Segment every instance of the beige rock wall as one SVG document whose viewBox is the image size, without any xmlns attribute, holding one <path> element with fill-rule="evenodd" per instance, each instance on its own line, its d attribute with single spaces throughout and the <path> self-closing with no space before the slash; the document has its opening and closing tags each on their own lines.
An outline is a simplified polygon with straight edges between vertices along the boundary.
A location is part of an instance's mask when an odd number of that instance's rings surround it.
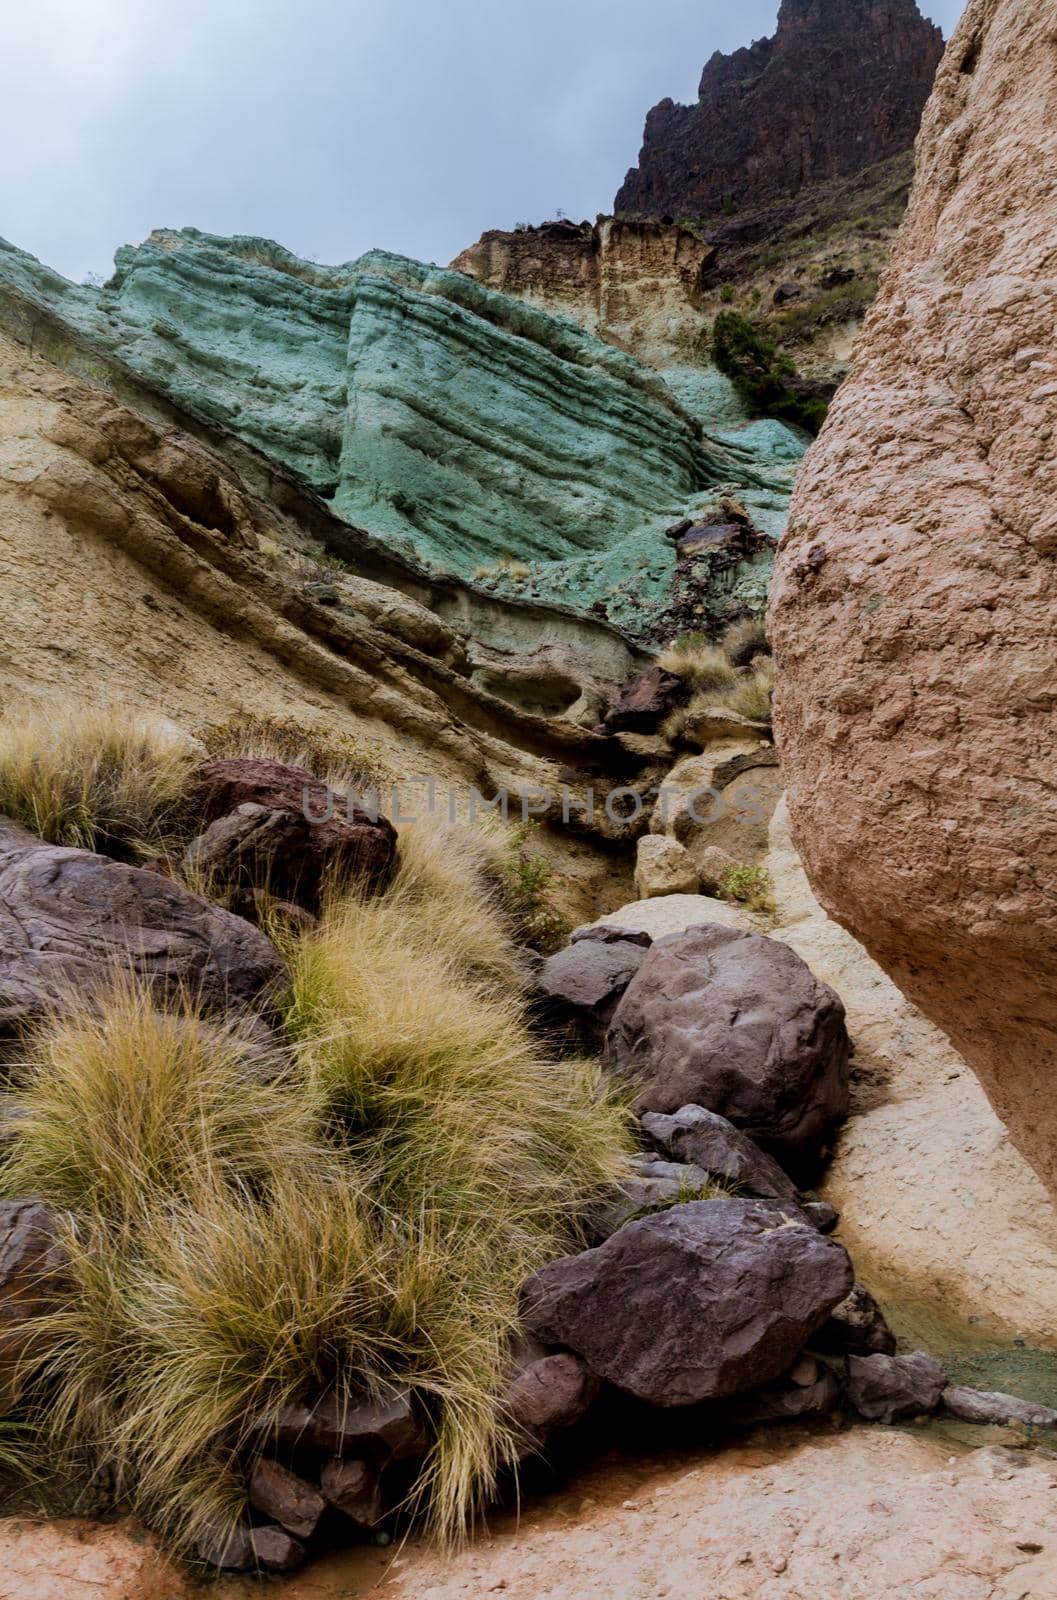
<svg viewBox="0 0 1057 1600">
<path fill-rule="evenodd" d="M 702 315 L 702 279 L 716 252 L 696 233 L 676 224 L 602 217 L 595 224 L 559 222 L 512 232 L 490 230 L 453 260 L 452 266 L 487 285 L 549 311 L 571 318 L 594 334 L 658 366 L 701 356 L 710 343 L 711 321 Z"/>
<path fill-rule="evenodd" d="M 1057 12 L 1035 0 L 972 0 L 945 56 L 920 137 L 916 186 L 900 243 L 857 347 L 855 367 L 800 478 L 772 601 L 771 627 L 779 662 L 778 729 L 796 839 L 819 897 L 923 1011 L 946 1031 L 979 1076 L 1012 1137 L 1053 1190 L 1057 1183 L 1057 774 L 1053 751 L 1057 672 L 1054 648 L 1057 579 Z"/>
</svg>

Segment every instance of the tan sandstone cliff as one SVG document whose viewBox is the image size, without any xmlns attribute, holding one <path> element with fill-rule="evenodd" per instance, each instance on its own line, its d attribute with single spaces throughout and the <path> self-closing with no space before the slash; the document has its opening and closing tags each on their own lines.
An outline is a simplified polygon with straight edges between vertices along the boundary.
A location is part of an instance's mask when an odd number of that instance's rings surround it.
<svg viewBox="0 0 1057 1600">
<path fill-rule="evenodd" d="M 1057 773 L 1053 743 L 1057 672 L 1053 644 L 1057 581 L 1057 241 L 1057 12 L 1035 0 L 971 0 L 939 73 L 919 141 L 917 182 L 902 237 L 858 346 L 855 367 L 800 478 L 773 597 L 771 626 L 779 659 L 779 729 L 796 838 L 819 896 L 921 1008 L 945 1029 L 979 1076 L 1014 1139 L 1052 1189 L 1057 1183 Z"/>
</svg>

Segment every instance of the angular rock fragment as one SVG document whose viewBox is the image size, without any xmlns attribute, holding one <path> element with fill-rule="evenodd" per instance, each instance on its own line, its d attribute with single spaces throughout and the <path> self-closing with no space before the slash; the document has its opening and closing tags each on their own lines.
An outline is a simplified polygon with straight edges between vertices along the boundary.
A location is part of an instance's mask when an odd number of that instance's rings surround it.
<svg viewBox="0 0 1057 1600">
<path fill-rule="evenodd" d="M 864 1418 L 887 1423 L 935 1411 L 949 1382 L 948 1374 L 940 1362 L 926 1353 L 918 1351 L 905 1355 L 892 1356 L 879 1353 L 866 1356 L 848 1356 L 847 1392 L 852 1405 Z"/>
<path fill-rule="evenodd" d="M 522 1455 L 526 1455 L 543 1447 L 554 1435 L 575 1425 L 586 1415 L 600 1389 L 600 1382 L 581 1358 L 569 1352 L 549 1352 L 541 1350 L 517 1370 L 500 1399 L 500 1410 L 523 1442 Z"/>
<path fill-rule="evenodd" d="M 208 1566 L 227 1571 L 247 1571 L 254 1563 L 254 1551 L 251 1542 L 251 1529 L 242 1525 L 227 1529 L 214 1528 L 200 1532 L 195 1542 L 195 1551 L 199 1559 Z"/>
<path fill-rule="evenodd" d="M 0 1405 L 12 1406 L 16 1401 L 26 1374 L 50 1346 L 35 1321 L 54 1308 L 63 1291 L 65 1260 L 53 1215 L 43 1204 L 30 1200 L 0 1201 Z"/>
<path fill-rule="evenodd" d="M 634 883 L 637 898 L 643 900 L 669 894 L 697 894 L 699 887 L 699 875 L 689 852 L 677 841 L 664 835 L 647 834 L 638 840 Z"/>
<path fill-rule="evenodd" d="M 642 946 L 624 939 L 613 942 L 582 939 L 546 959 L 536 983 L 536 991 L 545 1016 L 556 1025 L 569 1027 L 587 1044 L 600 1044 L 620 998 L 642 964 L 646 953 Z"/>
<path fill-rule="evenodd" d="M 830 1317 L 813 1336 L 811 1348 L 826 1352 L 862 1356 L 874 1354 L 895 1355 L 896 1339 L 875 1299 L 862 1284 L 856 1283 L 847 1298 L 836 1307 Z"/>
<path fill-rule="evenodd" d="M 336 1458 L 326 1463 L 321 1473 L 321 1488 L 325 1500 L 359 1526 L 372 1529 L 381 1521 L 384 1509 L 378 1474 L 371 1465 L 362 1460 L 343 1460 Z"/>
<path fill-rule="evenodd" d="M 684 1204 L 628 1224 L 600 1247 L 551 1263 L 530 1279 L 523 1292 L 524 1323 L 541 1341 L 574 1349 L 598 1375 L 649 1403 L 668 1407 L 725 1397 L 772 1381 L 786 1371 L 811 1334 L 852 1287 L 852 1270 L 845 1250 L 801 1221 L 791 1220 L 776 1203 L 759 1200 L 707 1200 Z"/>
<path fill-rule="evenodd" d="M 278 1523 L 289 1532 L 300 1538 L 310 1538 L 315 1531 L 325 1508 L 324 1499 L 315 1488 L 277 1461 L 263 1456 L 256 1461 L 250 1475 L 248 1490 L 250 1502 L 258 1510 Z"/>
<path fill-rule="evenodd" d="M 649 733 L 678 705 L 688 697 L 688 688 L 684 680 L 658 666 L 653 666 L 634 678 L 626 685 L 604 721 L 605 731 L 612 734 L 623 732 Z"/>
<path fill-rule="evenodd" d="M 629 1222 L 646 1214 L 697 1198 L 709 1197 L 714 1186 L 710 1175 L 701 1168 L 681 1163 L 656 1163 L 623 1180 L 617 1187 L 617 1194 L 602 1206 L 592 1218 L 591 1233 L 595 1242 L 603 1242 Z"/>
<path fill-rule="evenodd" d="M 847 1110 L 849 1045 L 841 999 L 787 946 L 762 935 L 706 924 L 655 941 L 616 1009 L 605 1040 L 605 1058 L 613 1073 L 638 1085 L 637 1111 L 672 1113 L 691 1103 L 721 1114 L 785 1163 L 816 1157 Z"/>
<path fill-rule="evenodd" d="M 304 1547 L 282 1527 L 269 1525 L 252 1529 L 249 1534 L 249 1543 L 253 1559 L 263 1570 L 282 1574 L 292 1572 L 302 1565 L 305 1557 Z"/>
<path fill-rule="evenodd" d="M 409 1460 L 423 1453 L 428 1446 L 428 1438 L 407 1394 L 398 1392 L 388 1398 L 356 1405 L 346 1405 L 334 1395 L 323 1396 L 313 1405 L 292 1405 L 282 1408 L 274 1417 L 261 1419 L 257 1426 L 257 1434 L 277 1449 L 305 1448 L 340 1457 L 363 1456 L 380 1465 Z"/>
<path fill-rule="evenodd" d="M 347 796 L 339 796 L 306 770 L 273 760 L 234 758 L 206 763 L 198 772 L 200 800 L 204 817 L 209 821 L 225 818 L 248 803 L 272 812 L 284 812 L 308 825 L 286 856 L 265 848 L 260 863 L 278 876 L 267 886 L 277 897 L 316 909 L 324 882 L 334 873 L 349 874 L 371 889 L 382 886 L 396 855 L 396 830 L 380 813 L 376 820 Z"/>
<path fill-rule="evenodd" d="M 702 1168 L 714 1178 L 739 1187 L 744 1192 L 760 1197 L 799 1203 L 798 1190 L 778 1164 L 726 1118 L 697 1105 L 685 1105 L 670 1115 L 647 1111 L 642 1117 L 642 1126 L 658 1148 L 676 1159 Z"/>
<path fill-rule="evenodd" d="M 574 930 L 570 936 L 570 943 L 574 944 L 585 941 L 609 944 L 627 942 L 647 949 L 653 941 L 651 934 L 646 930 L 626 928 L 605 922 L 600 922 L 582 926 Z"/>
</svg>

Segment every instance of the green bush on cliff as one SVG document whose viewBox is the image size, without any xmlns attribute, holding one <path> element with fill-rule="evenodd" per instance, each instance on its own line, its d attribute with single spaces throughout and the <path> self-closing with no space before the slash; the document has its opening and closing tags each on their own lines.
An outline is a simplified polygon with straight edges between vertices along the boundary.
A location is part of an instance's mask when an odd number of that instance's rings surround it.
<svg viewBox="0 0 1057 1600">
<path fill-rule="evenodd" d="M 775 418 L 801 427 L 813 434 L 818 433 L 827 414 L 826 403 L 817 397 L 798 392 L 798 379 L 794 364 L 739 312 L 723 311 L 716 316 L 713 326 L 712 358 L 720 371 L 730 379 L 751 410 L 757 415 Z"/>
</svg>

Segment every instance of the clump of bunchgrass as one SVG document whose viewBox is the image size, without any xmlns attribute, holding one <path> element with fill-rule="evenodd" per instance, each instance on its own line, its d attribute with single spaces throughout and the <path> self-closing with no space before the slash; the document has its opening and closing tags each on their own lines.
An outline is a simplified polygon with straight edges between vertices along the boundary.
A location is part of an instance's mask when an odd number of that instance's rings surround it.
<svg viewBox="0 0 1057 1600">
<path fill-rule="evenodd" d="M 155 997 L 132 976 L 47 1024 L 30 1047 L 15 1086 L 15 1131 L 0 1172 L 5 1194 L 37 1193 L 60 1217 L 70 1290 L 44 1319 L 46 1359 L 27 1379 L 31 1418 L 57 1460 L 108 1468 L 122 1500 L 187 1551 L 244 1512 L 246 1462 L 261 1444 L 260 1425 L 286 1404 L 332 1393 L 347 1402 L 410 1389 L 433 1438 L 415 1496 L 442 1538 L 459 1538 L 515 1447 L 499 1408 L 525 1277 L 583 1240 L 584 1218 L 628 1168 L 626 1112 L 601 1090 L 598 1063 L 553 1061 L 527 1026 L 517 960 L 493 872 L 502 848 L 485 835 L 410 827 L 401 840 L 401 862 L 385 896 L 331 895 L 317 930 L 287 940 L 291 982 L 282 1009 L 288 1048 L 276 1055 L 239 1024 L 207 1020 L 189 1000 L 160 1011 Z"/>
<path fill-rule="evenodd" d="M 420 919 L 394 916 L 384 898 L 332 904 L 319 931 L 302 942 L 295 955 L 287 1027 L 316 1098 L 328 1107 L 330 1136 L 367 1181 L 372 1196 L 403 1238 L 409 1269 L 426 1276 L 437 1310 L 430 1337 L 435 1365 L 416 1380 L 440 1407 L 437 1445 L 428 1467 L 434 1516 L 441 1526 L 459 1531 L 478 1494 L 489 1487 L 503 1452 L 502 1426 L 494 1411 L 510 1338 L 517 1328 L 517 1292 L 529 1273 L 578 1240 L 583 1216 L 625 1169 L 624 1113 L 600 1088 L 598 1065 L 553 1060 L 527 1028 L 521 996 L 482 974 L 457 946 L 445 951 L 430 927 L 428 904 Z"/>
<path fill-rule="evenodd" d="M 121 974 L 88 1005 L 72 1005 L 36 1033 L 17 1072 L 14 1091 L 18 1130 L 0 1166 L 5 1191 L 12 1195 L 39 1194 L 60 1210 L 86 1211 L 105 1226 L 124 1226 L 141 1206 L 164 1205 L 213 1180 L 252 1185 L 263 1182 L 277 1165 L 306 1159 L 313 1147 L 313 1118 L 304 1094 L 292 1093 L 293 1068 L 277 1050 L 263 1049 L 250 1023 L 207 1019 L 192 999 L 162 1011 L 150 989 L 130 974 Z"/>
<path fill-rule="evenodd" d="M 772 719 L 772 702 L 775 679 L 773 660 L 768 656 L 758 656 L 753 661 L 749 669 L 740 676 L 735 686 L 724 694 L 720 702 L 742 716 L 770 726 Z"/>
<path fill-rule="evenodd" d="M 212 760 L 240 758 L 270 760 L 302 768 L 329 786 L 337 794 L 369 799 L 371 792 L 390 788 L 393 776 L 380 754 L 352 735 L 305 726 L 295 720 L 241 713 L 225 722 L 197 730 Z"/>
<path fill-rule="evenodd" d="M 756 657 L 771 654 L 766 629 L 766 620 L 764 616 L 748 616 L 728 626 L 722 635 L 721 646 L 728 659 L 735 668 L 748 667 Z"/>
<path fill-rule="evenodd" d="M 197 759 L 193 743 L 171 728 L 118 705 L 78 705 L 63 709 L 42 707 L 8 711 L 0 722 L 0 811 L 52 844 L 88 849 L 134 863 L 181 847 L 193 819 L 188 796 Z"/>
<path fill-rule="evenodd" d="M 731 686 L 736 682 L 736 673 L 723 649 L 711 643 L 702 634 L 688 634 L 677 639 L 658 656 L 657 665 L 683 680 L 692 692 L 719 692 Z"/>
</svg>

